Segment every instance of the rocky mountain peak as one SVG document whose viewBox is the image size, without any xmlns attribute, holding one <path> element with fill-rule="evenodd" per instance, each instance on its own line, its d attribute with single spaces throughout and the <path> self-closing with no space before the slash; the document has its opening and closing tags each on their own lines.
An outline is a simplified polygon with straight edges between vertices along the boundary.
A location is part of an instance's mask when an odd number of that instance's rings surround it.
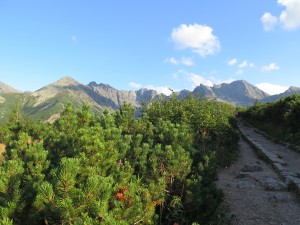
<svg viewBox="0 0 300 225">
<path fill-rule="evenodd" d="M 116 89 L 111 86 L 107 84 L 100 83 L 98 84 L 94 81 L 91 82 L 87 85 L 90 87 L 94 87 L 103 89 L 107 90 L 110 89 L 114 89 L 114 90 Z"/>
<path fill-rule="evenodd" d="M 292 92 L 292 93 L 296 92 L 300 92 L 300 88 L 298 87 L 291 86 L 286 92 Z"/>
<path fill-rule="evenodd" d="M 88 86 L 97 86 L 98 84 L 94 81 L 93 81 L 89 83 Z"/>
<path fill-rule="evenodd" d="M 234 81 L 230 84 L 239 84 L 248 85 L 252 86 L 253 85 L 248 82 L 249 81 L 243 80 L 238 80 Z"/>
<path fill-rule="evenodd" d="M 0 82 L 0 93 L 19 93 L 22 91 L 17 90 L 6 84 L 2 82 Z"/>
<path fill-rule="evenodd" d="M 194 89 L 193 94 L 196 95 L 200 94 L 201 97 L 205 97 L 216 98 L 217 100 L 231 102 L 236 105 L 250 105 L 254 103 L 256 99 L 262 99 L 270 95 L 268 94 L 244 80 L 238 80 L 230 83 L 224 83 L 216 85 L 212 87 L 207 86 L 203 85 L 202 84 Z"/>
<path fill-rule="evenodd" d="M 53 83 L 52 84 L 52 85 L 63 86 L 67 86 L 76 85 L 76 86 L 80 84 L 79 82 L 75 80 L 71 77 L 70 76 L 66 76 Z"/>
</svg>

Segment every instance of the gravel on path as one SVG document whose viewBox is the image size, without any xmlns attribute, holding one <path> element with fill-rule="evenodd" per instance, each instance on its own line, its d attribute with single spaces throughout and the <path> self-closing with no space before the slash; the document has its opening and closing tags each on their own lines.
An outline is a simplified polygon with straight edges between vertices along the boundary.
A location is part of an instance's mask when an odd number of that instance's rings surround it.
<svg viewBox="0 0 300 225">
<path fill-rule="evenodd" d="M 300 205 L 299 200 L 294 193 L 288 191 L 288 186 L 274 170 L 271 164 L 265 162 L 258 158 L 254 150 L 242 136 L 239 142 L 240 155 L 237 161 L 229 167 L 222 170 L 219 174 L 219 179 L 217 182 L 217 186 L 223 190 L 225 195 L 225 203 L 229 206 L 233 220 L 233 224 L 244 225 L 266 225 L 270 224 L 279 225 L 300 225 Z M 259 143 L 260 139 L 255 136 L 256 141 Z M 262 144 L 266 147 L 267 144 L 263 141 Z"/>
</svg>

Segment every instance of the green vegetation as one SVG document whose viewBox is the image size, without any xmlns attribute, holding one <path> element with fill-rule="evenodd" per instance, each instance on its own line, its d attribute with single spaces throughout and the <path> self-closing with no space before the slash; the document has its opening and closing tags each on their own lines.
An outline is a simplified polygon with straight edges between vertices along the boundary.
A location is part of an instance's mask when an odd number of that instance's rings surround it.
<svg viewBox="0 0 300 225">
<path fill-rule="evenodd" d="M 60 112 L 61 112 L 68 103 L 71 102 L 74 108 L 77 109 L 83 107 L 84 103 L 76 100 L 76 98 L 72 98 L 67 90 L 59 93 L 53 97 L 46 100 L 40 104 L 36 105 L 36 96 L 35 98 L 31 96 L 27 96 L 24 104 L 22 107 L 22 114 L 27 118 L 36 121 L 40 120 L 45 121 L 47 121 L 51 116 Z M 94 106 L 91 110 L 95 113 L 99 113 L 100 109 L 98 108 L 94 108 Z"/>
<path fill-rule="evenodd" d="M 161 99 L 142 107 L 140 117 L 135 120 L 135 109 L 126 103 L 120 110 L 113 113 L 105 112 L 100 118 L 90 112 L 90 106 L 85 106 L 80 110 L 75 110 L 71 104 L 67 105 L 60 118 L 52 124 L 28 122 L 21 118 L 17 108 L 13 113 L 6 129 L 1 136 L 6 146 L 6 150 L 0 170 L 0 224 L 145 224 L 226 224 L 230 222 L 222 206 L 223 194 L 215 185 L 217 169 L 228 164 L 237 155 L 237 143 L 238 137 L 232 128 L 235 122 L 233 116 L 234 108 L 228 104 L 190 97 L 179 100 L 173 96 L 170 100 Z"/>
<path fill-rule="evenodd" d="M 252 106 L 240 112 L 239 115 L 244 119 L 254 126 L 260 129 L 276 139 L 276 140 L 285 141 L 289 142 L 293 144 L 300 145 L 300 94 L 294 94 L 284 98 L 282 98 L 277 101 L 263 104 L 257 102 Z"/>
<path fill-rule="evenodd" d="M 0 96 L 0 100 L 3 99 L 0 102 L 0 124 L 3 125 L 7 123 L 12 112 L 16 106 L 22 99 L 22 94 L 16 93 L 2 93 Z"/>
<path fill-rule="evenodd" d="M 46 121 L 52 116 L 61 112 L 68 103 L 71 102 L 75 109 L 79 109 L 83 107 L 85 103 L 85 101 L 79 97 L 75 97 L 67 91 L 61 91 L 53 97 L 45 100 L 38 104 L 37 105 L 38 97 L 34 96 L 28 93 L 18 93 L 0 94 L 0 124 L 5 124 L 9 121 L 10 116 L 16 105 L 19 105 L 21 111 L 24 118 L 29 119 L 33 121 Z M 91 112 L 98 114 L 103 112 L 103 109 L 99 105 L 91 107 Z"/>
</svg>

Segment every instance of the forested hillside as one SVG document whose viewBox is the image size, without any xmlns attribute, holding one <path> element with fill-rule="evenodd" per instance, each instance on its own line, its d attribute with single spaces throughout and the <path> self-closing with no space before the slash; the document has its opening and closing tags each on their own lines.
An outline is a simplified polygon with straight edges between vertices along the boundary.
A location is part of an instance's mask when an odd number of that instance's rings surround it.
<svg viewBox="0 0 300 225">
<path fill-rule="evenodd" d="M 237 154 L 237 143 L 238 137 L 233 128 L 235 121 L 233 117 L 234 107 L 228 104 L 188 96 L 180 100 L 174 97 L 168 100 L 160 98 L 149 105 L 143 105 L 139 118 L 135 120 L 135 109 L 127 104 L 114 113 L 106 112 L 100 117 L 91 113 L 88 105 L 79 110 L 75 110 L 70 103 L 61 114 L 61 117 L 52 124 L 39 122 L 35 123 L 23 120 L 17 107 L 6 127 L 2 127 L 0 139 L 7 146 L 0 169 L 0 224 L 133 224 L 226 224 L 230 222 L 221 206 L 223 194 L 215 185 L 217 167 L 227 166 Z"/>
<path fill-rule="evenodd" d="M 294 94 L 284 98 L 280 98 L 278 101 L 266 103 L 263 104 L 258 102 L 239 113 L 241 117 L 253 125 L 264 131 L 270 135 L 278 140 L 285 141 L 295 144 L 300 145 L 300 94 Z"/>
</svg>

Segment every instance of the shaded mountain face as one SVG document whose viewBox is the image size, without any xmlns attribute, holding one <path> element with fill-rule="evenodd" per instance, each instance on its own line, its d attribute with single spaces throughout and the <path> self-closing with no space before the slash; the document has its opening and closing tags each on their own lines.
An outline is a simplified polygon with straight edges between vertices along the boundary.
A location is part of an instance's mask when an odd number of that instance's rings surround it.
<svg viewBox="0 0 300 225">
<path fill-rule="evenodd" d="M 185 90 L 182 90 L 176 93 L 177 97 L 180 99 L 181 99 L 191 94 L 192 92 L 188 90 L 184 89 Z"/>
<path fill-rule="evenodd" d="M 219 85 L 215 85 L 212 87 L 206 86 L 202 84 L 194 89 L 193 94 L 195 96 L 206 97 L 216 99 L 222 101 L 229 102 L 239 106 L 245 106 L 253 104 L 257 100 L 259 100 L 269 96 L 268 94 L 244 80 L 238 80 L 240 81 L 235 81 L 229 84 L 224 83 Z M 183 93 L 180 93 L 182 97 Z"/>
<path fill-rule="evenodd" d="M 270 96 L 267 97 L 262 99 L 261 102 L 264 103 L 269 102 L 276 101 L 283 97 L 287 97 L 288 96 L 296 93 L 300 94 L 300 89 L 299 87 L 295 87 L 291 86 L 289 89 L 284 92 L 283 93 Z"/>
<path fill-rule="evenodd" d="M 193 95 L 198 96 L 196 95 L 200 95 L 200 97 L 206 97 L 213 98 L 217 97 L 215 93 L 214 92 L 213 87 L 206 86 L 202 84 L 199 84 L 201 85 L 197 87 L 192 91 Z"/>
<path fill-rule="evenodd" d="M 223 100 L 234 103 L 235 105 L 239 105 L 244 106 L 253 104 L 256 100 L 260 100 L 270 95 L 268 94 L 244 80 L 240 80 L 242 81 L 235 81 L 229 84 L 226 84 L 216 85 L 212 88 L 217 97 Z"/>
<path fill-rule="evenodd" d="M 128 91 L 118 90 L 106 84 L 98 84 L 94 82 L 92 82 L 87 86 L 92 90 L 91 94 L 93 95 L 97 95 L 98 101 L 102 103 L 102 104 L 105 103 L 105 106 L 113 109 L 116 110 L 126 102 L 131 104 L 134 106 L 139 106 L 141 102 L 142 101 L 146 101 L 154 99 L 158 94 L 155 90 L 143 89 L 141 89 L 137 91 Z"/>
</svg>

